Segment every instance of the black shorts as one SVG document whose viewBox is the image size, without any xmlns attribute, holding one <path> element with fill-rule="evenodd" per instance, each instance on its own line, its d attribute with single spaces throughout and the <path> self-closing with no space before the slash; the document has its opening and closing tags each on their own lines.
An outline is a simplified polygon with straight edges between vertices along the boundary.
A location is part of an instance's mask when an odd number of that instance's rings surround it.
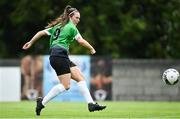
<svg viewBox="0 0 180 119">
<path fill-rule="evenodd" d="M 50 57 L 49 60 L 50 58 L 50 63 L 53 68 L 58 76 L 64 74 L 70 73 L 70 68 L 74 66 L 77 66 L 71 61 L 70 60 L 68 56 L 68 54 L 66 50 L 66 49 L 58 47 L 55 47 L 51 49 L 50 53 Z"/>
</svg>

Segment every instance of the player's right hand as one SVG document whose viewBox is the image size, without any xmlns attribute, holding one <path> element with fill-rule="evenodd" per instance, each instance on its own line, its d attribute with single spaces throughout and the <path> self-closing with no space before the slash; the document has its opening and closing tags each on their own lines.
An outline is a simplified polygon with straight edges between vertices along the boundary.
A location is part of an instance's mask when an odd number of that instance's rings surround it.
<svg viewBox="0 0 180 119">
<path fill-rule="evenodd" d="M 30 48 L 32 44 L 31 42 L 28 42 L 24 44 L 22 48 L 23 49 L 25 50 Z"/>
</svg>

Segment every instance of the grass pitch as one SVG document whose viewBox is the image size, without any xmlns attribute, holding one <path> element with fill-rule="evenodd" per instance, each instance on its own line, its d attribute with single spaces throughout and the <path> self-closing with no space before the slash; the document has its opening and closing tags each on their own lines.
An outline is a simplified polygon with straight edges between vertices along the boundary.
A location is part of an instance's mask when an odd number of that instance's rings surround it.
<svg viewBox="0 0 180 119">
<path fill-rule="evenodd" d="M 100 104 L 107 105 L 107 107 L 105 110 L 96 112 L 88 112 L 86 103 L 76 102 L 50 102 L 42 111 L 41 116 L 36 116 L 34 111 L 35 107 L 35 101 L 24 101 L 20 102 L 0 102 L 0 118 L 17 118 L 42 119 L 73 119 L 180 119 L 180 102 L 100 102 Z"/>
</svg>

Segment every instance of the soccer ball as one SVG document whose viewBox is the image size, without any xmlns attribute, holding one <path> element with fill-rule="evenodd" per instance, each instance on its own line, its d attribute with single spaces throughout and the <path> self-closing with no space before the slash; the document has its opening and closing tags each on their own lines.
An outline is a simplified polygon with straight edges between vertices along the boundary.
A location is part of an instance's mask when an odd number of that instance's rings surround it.
<svg viewBox="0 0 180 119">
<path fill-rule="evenodd" d="M 179 78 L 178 80 L 179 76 L 179 72 L 175 69 L 171 68 L 166 70 L 165 70 L 162 76 L 163 81 L 167 84 L 170 85 L 174 85 L 178 82 Z"/>
</svg>

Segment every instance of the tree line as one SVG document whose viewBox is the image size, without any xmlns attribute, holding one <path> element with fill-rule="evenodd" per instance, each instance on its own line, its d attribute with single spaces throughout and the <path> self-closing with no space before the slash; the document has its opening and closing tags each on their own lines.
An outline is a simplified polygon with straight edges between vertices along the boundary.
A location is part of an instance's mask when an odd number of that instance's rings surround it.
<svg viewBox="0 0 180 119">
<path fill-rule="evenodd" d="M 30 50 L 24 51 L 21 49 L 22 45 L 33 37 L 36 32 L 43 29 L 49 22 L 57 17 L 62 13 L 65 6 L 69 4 L 70 5 L 77 8 L 81 14 L 81 20 L 78 26 L 77 26 L 82 36 L 94 46 L 97 52 L 97 55 L 106 56 L 110 56 L 113 58 L 136 58 L 159 59 L 176 59 L 180 58 L 180 1 L 176 0 L 140 0 L 142 1 L 134 0 L 71 0 L 73 1 L 65 0 L 14 0 L 10 2 L 6 0 L 0 0 L 0 14 L 1 12 L 0 21 L 1 25 L 0 30 L 0 58 L 18 58 L 28 54 L 48 54 L 49 50 L 49 37 L 42 37 Z M 81 54 L 88 53 L 88 50 L 80 46 L 75 42 L 70 48 L 70 52 L 73 54 Z"/>
</svg>

